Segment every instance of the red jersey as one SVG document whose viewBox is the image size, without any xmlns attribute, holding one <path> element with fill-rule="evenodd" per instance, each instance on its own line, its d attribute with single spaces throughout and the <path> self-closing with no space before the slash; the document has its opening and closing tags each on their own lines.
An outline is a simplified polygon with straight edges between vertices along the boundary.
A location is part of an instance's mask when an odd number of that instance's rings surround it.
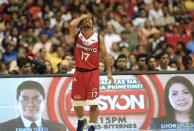
<svg viewBox="0 0 194 131">
<path fill-rule="evenodd" d="M 99 66 L 99 50 L 100 52 L 99 43 L 99 38 L 98 33 L 96 33 L 94 32 L 89 38 L 85 38 L 83 34 L 80 32 L 79 32 L 75 39 L 74 48 L 74 52 L 75 62 L 76 68 L 86 70 L 90 70 L 97 69 Z"/>
</svg>

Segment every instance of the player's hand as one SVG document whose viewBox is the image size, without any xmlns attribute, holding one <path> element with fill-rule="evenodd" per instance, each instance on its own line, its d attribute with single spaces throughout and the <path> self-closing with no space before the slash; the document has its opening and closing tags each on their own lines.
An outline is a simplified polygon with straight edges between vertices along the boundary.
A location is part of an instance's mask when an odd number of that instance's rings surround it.
<svg viewBox="0 0 194 131">
<path fill-rule="evenodd" d="M 85 14 L 81 15 L 81 18 L 84 19 L 92 17 L 92 14 L 90 13 Z"/>
<path fill-rule="evenodd" d="M 113 79 L 112 74 L 109 74 L 107 75 L 108 79 L 108 83 L 111 82 L 111 84 L 114 84 L 114 80 Z"/>
</svg>

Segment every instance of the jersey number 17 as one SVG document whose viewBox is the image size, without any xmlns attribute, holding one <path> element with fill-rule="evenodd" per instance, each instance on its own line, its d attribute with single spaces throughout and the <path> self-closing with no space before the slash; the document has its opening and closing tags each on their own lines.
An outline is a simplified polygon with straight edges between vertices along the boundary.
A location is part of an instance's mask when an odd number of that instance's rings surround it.
<svg viewBox="0 0 194 131">
<path fill-rule="evenodd" d="M 88 57 L 89 59 L 90 54 L 88 53 L 82 52 L 81 59 L 85 61 L 87 61 Z"/>
</svg>

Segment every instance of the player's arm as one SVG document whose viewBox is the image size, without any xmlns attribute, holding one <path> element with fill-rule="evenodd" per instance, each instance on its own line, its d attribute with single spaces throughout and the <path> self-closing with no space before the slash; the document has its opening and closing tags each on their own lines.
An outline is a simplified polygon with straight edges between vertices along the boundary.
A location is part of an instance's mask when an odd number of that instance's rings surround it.
<svg viewBox="0 0 194 131">
<path fill-rule="evenodd" d="M 102 57 L 104 60 L 106 64 L 106 67 L 108 75 L 107 78 L 108 76 L 108 81 L 111 81 L 112 85 L 114 82 L 112 76 L 112 72 L 110 63 L 110 59 L 109 59 L 105 44 L 104 40 L 103 40 L 102 36 L 99 36 L 100 40 L 100 49 Z"/>
<path fill-rule="evenodd" d="M 74 39 L 78 32 L 79 31 L 77 27 L 81 21 L 89 17 L 91 17 L 91 14 L 85 14 L 81 15 L 81 16 L 76 18 L 71 21 L 69 25 L 69 29 L 70 37 L 72 37 Z"/>
</svg>

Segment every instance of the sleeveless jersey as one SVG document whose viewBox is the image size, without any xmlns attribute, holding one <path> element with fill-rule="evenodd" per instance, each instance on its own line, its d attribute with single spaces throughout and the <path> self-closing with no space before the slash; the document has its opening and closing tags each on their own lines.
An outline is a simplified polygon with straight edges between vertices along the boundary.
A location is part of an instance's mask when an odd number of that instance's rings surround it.
<svg viewBox="0 0 194 131">
<path fill-rule="evenodd" d="M 74 48 L 74 52 L 75 62 L 76 68 L 78 68 L 82 70 L 91 70 L 95 69 L 99 67 L 99 49 L 100 51 L 99 44 L 99 38 L 98 33 L 96 33 L 94 32 L 89 38 L 85 38 L 83 34 L 80 32 L 79 32 L 75 39 Z"/>
</svg>

